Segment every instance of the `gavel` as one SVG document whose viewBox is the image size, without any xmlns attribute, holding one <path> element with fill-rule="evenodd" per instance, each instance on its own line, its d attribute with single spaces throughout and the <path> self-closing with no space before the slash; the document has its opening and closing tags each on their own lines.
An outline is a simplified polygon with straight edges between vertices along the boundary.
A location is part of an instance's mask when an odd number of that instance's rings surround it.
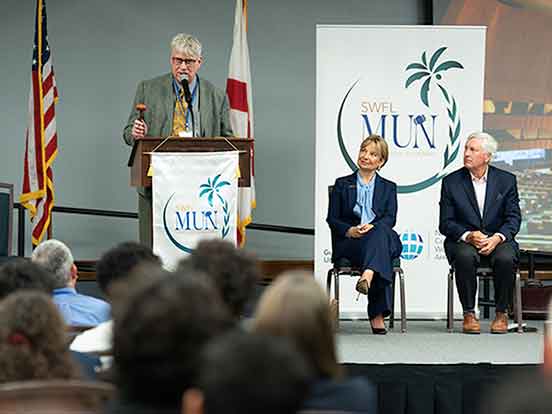
<svg viewBox="0 0 552 414">
<path fill-rule="evenodd" d="M 141 121 L 145 120 L 144 119 L 144 113 L 147 109 L 147 107 L 145 104 L 141 103 L 139 104 L 137 104 L 135 108 L 138 112 L 139 110 L 139 115 L 138 119 Z"/>
</svg>

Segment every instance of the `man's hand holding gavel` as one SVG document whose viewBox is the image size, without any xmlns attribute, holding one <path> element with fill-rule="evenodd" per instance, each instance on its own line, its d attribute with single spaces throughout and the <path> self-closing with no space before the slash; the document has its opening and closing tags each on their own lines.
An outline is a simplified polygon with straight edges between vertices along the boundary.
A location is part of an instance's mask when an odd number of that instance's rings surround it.
<svg viewBox="0 0 552 414">
<path fill-rule="evenodd" d="M 142 138 L 146 135 L 148 131 L 148 127 L 144 120 L 143 116 L 147 108 L 145 104 L 136 104 L 136 110 L 139 111 L 139 118 L 134 121 L 131 133 L 134 139 Z"/>
</svg>

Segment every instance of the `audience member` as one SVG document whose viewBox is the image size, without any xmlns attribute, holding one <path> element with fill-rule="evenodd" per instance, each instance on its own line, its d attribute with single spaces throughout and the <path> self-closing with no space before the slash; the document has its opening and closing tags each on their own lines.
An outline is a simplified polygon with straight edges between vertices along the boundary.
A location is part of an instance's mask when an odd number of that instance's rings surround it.
<svg viewBox="0 0 552 414">
<path fill-rule="evenodd" d="M 142 277 L 139 284 L 132 283 L 128 296 L 122 305 L 114 308 L 114 335 L 113 339 L 114 367 L 121 398 L 112 408 L 112 412 L 117 414 L 143 412 L 180 412 L 183 391 L 195 385 L 200 366 L 199 355 L 209 340 L 225 331 L 231 324 L 231 319 L 217 292 L 204 276 L 192 273 L 184 277 L 176 277 L 164 270 L 158 269 L 151 273 L 151 280 Z"/>
<path fill-rule="evenodd" d="M 182 414 L 241 414 L 245 413 L 274 414 L 294 414 L 299 410 L 307 393 L 311 377 L 310 372 L 303 358 L 287 340 L 265 336 L 235 332 L 219 337 L 206 347 L 202 361 L 202 366 L 197 388 L 190 389 L 184 392 Z"/>
<path fill-rule="evenodd" d="M 161 266 L 161 260 L 158 256 L 154 254 L 151 248 L 142 244 L 132 241 L 128 241 L 119 244 L 104 253 L 96 264 L 96 278 L 99 285 L 108 298 L 111 297 L 110 291 L 115 282 L 124 281 L 138 265 L 149 263 Z"/>
<path fill-rule="evenodd" d="M 536 368 L 522 375 L 507 379 L 502 383 L 492 388 L 488 398 L 484 400 L 480 410 L 481 414 L 548 414 L 552 413 L 552 378 L 545 377 L 540 369 Z"/>
<path fill-rule="evenodd" d="M 328 297 L 321 287 L 309 273 L 296 271 L 282 274 L 266 291 L 260 299 L 253 324 L 253 332 L 289 338 L 297 347 L 317 376 L 317 380 L 313 382 L 310 394 L 305 403 L 303 409 L 318 410 L 335 410 L 356 413 L 377 413 L 378 407 L 377 388 L 364 379 L 360 378 L 344 379 L 336 357 L 335 338 Z"/>
<path fill-rule="evenodd" d="M 129 241 L 119 244 L 102 255 L 96 266 L 96 279 L 101 289 L 112 304 L 118 300 L 114 298 L 113 286 L 120 284 L 126 284 L 129 276 L 139 265 L 149 264 L 157 267 L 161 267 L 161 261 L 159 257 L 153 253 L 152 249 L 139 243 Z M 100 324 L 96 327 L 85 332 L 77 336 L 71 344 L 71 349 L 75 351 L 86 352 L 109 352 L 112 348 L 112 338 L 113 322 L 110 320 Z"/>
<path fill-rule="evenodd" d="M 77 293 L 76 288 L 78 273 L 71 251 L 65 244 L 57 240 L 52 239 L 40 243 L 33 252 L 32 257 L 32 261 L 42 266 L 54 276 L 54 284 L 53 299 L 68 326 L 95 326 L 100 323 L 109 320 L 111 311 L 108 303 L 100 299 L 90 296 Z"/>
<path fill-rule="evenodd" d="M 257 263 L 253 256 L 243 250 L 238 249 L 228 242 L 217 239 L 200 241 L 191 255 L 179 263 L 177 271 L 182 271 L 187 268 L 194 269 L 204 273 L 211 278 L 215 286 L 219 291 L 223 299 L 236 319 L 243 315 L 245 305 L 252 297 L 256 284 L 260 279 L 260 273 Z"/>
<path fill-rule="evenodd" d="M 0 266 L 0 299 L 1 299 L 18 290 L 27 289 L 37 290 L 47 294 L 51 294 L 54 288 L 53 278 L 51 274 L 41 267 L 27 259 L 18 257 L 7 262 Z"/>
<path fill-rule="evenodd" d="M 20 291 L 10 295 L 0 302 L 0 382 L 4 382 L 45 379 L 68 379 L 78 377 L 78 372 L 73 363 L 65 341 L 65 327 L 61 317 L 50 297 L 44 293 L 35 291 Z"/>
<path fill-rule="evenodd" d="M 544 324 L 544 363 L 543 367 L 546 374 L 548 376 L 552 379 L 552 298 L 549 303 L 548 314 L 548 318 Z"/>
<path fill-rule="evenodd" d="M 51 296 L 54 287 L 53 277 L 50 272 L 39 265 L 26 258 L 14 258 L 0 267 L 0 299 L 1 299 L 17 291 L 28 290 L 42 292 Z M 102 364 L 97 356 L 87 355 L 80 352 L 70 351 L 71 356 L 81 369 L 83 374 L 87 378 L 92 379 L 96 379 L 96 370 Z"/>
</svg>

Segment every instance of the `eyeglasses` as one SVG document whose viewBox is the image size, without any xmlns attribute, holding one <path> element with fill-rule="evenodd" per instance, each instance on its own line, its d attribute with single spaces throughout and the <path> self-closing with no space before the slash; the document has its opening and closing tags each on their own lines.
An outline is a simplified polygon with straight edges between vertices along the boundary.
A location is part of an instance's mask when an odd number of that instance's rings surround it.
<svg viewBox="0 0 552 414">
<path fill-rule="evenodd" d="M 188 67 L 193 65 L 198 62 L 199 62 L 199 59 L 184 59 L 177 57 L 172 57 L 172 63 L 176 66 L 180 66 L 184 63 Z"/>
</svg>

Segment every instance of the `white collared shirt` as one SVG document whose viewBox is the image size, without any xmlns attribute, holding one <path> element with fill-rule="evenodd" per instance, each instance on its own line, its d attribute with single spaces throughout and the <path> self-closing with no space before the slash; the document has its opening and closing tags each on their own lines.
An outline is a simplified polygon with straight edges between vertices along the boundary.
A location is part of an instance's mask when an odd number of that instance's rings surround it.
<svg viewBox="0 0 552 414">
<path fill-rule="evenodd" d="M 484 174 L 481 178 L 475 177 L 470 171 L 470 175 L 474 190 L 477 204 L 479 209 L 480 215 L 483 218 L 485 203 L 486 192 L 487 184 L 487 180 L 489 168 L 487 168 Z M 467 236 L 471 232 L 467 231 L 461 235 L 461 240 L 465 242 L 467 240 Z M 500 233 L 495 233 L 500 237 L 503 242 L 506 240 L 505 236 Z"/>
<path fill-rule="evenodd" d="M 484 175 L 480 178 L 475 177 L 470 171 L 471 178 L 474 189 L 475 194 L 481 217 L 483 217 L 484 208 L 486 192 L 487 183 L 488 167 Z"/>
</svg>

